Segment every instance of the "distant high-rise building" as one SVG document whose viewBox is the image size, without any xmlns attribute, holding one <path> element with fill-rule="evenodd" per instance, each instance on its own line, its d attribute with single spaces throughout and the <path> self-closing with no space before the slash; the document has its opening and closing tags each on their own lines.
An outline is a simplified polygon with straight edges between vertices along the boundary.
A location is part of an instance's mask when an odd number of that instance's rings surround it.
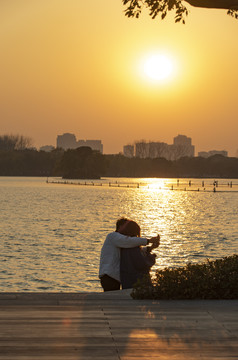
<svg viewBox="0 0 238 360">
<path fill-rule="evenodd" d="M 167 158 L 168 156 L 168 149 L 169 145 L 163 142 L 149 142 L 148 145 L 148 157 L 151 158 L 162 158 L 160 157 Z"/>
<path fill-rule="evenodd" d="M 171 160 L 175 160 L 180 158 L 183 157 L 194 157 L 195 153 L 195 148 L 192 144 L 192 140 L 191 138 L 184 135 L 179 135 L 174 138 L 174 142 L 171 148 L 171 151 L 173 155 L 171 159 Z"/>
<path fill-rule="evenodd" d="M 190 157 L 194 157 L 195 152 L 195 148 L 192 144 L 192 139 L 184 135 L 179 135 L 174 138 L 174 142 L 172 145 L 162 142 L 148 142 L 144 141 L 136 142 L 134 152 L 136 157 L 143 158 L 157 158 L 162 157 L 168 160 L 175 160 L 185 156 Z M 123 155 L 129 156 L 125 154 L 125 150 Z"/>
<path fill-rule="evenodd" d="M 63 148 L 64 150 L 71 149 L 75 149 L 79 147 L 86 146 L 90 147 L 92 150 L 96 150 L 101 152 L 102 154 L 103 152 L 103 145 L 101 141 L 102 140 L 76 140 L 76 136 L 74 134 L 66 133 L 65 134 L 57 136 L 57 147 L 59 148 Z"/>
<path fill-rule="evenodd" d="M 102 153 L 103 153 L 103 145 L 101 141 L 102 140 L 78 140 L 77 143 L 77 147 L 86 146 L 90 147 L 92 150 L 96 150 Z"/>
<path fill-rule="evenodd" d="M 58 135 L 57 138 L 57 148 L 61 148 L 65 150 L 69 149 L 73 149 L 77 148 L 77 143 L 75 135 L 70 133 L 65 133 L 62 135 Z"/>
<path fill-rule="evenodd" d="M 192 142 L 191 138 L 184 135 L 179 135 L 175 137 L 174 138 L 173 144 L 176 145 L 186 145 L 191 146 Z"/>
<path fill-rule="evenodd" d="M 143 141 L 139 142 L 136 142 L 135 145 L 135 156 L 141 158 L 145 158 L 149 157 L 149 144 L 147 142 Z"/>
<path fill-rule="evenodd" d="M 136 142 L 135 145 L 135 155 L 136 157 L 145 158 L 156 158 L 163 157 L 167 158 L 168 156 L 168 144 L 167 144 L 163 142 L 148 142 L 143 141 L 139 142 Z"/>
</svg>

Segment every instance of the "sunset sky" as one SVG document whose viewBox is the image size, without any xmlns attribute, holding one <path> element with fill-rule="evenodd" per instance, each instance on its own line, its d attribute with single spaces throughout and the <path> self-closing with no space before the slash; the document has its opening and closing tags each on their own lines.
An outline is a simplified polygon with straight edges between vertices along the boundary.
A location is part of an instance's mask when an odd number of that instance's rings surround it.
<svg viewBox="0 0 238 360">
<path fill-rule="evenodd" d="M 174 135 L 183 134 L 191 137 L 196 152 L 212 150 L 227 150 L 230 156 L 236 155 L 238 142 L 238 21 L 227 15 L 225 10 L 198 9 L 188 5 L 189 13 L 185 25 L 175 24 L 172 13 L 164 20 L 152 20 L 145 11 L 140 19 L 129 19 L 125 17 L 122 0 L 0 0 L 0 134 L 21 134 L 32 138 L 34 146 L 55 145 L 57 135 L 67 132 L 74 133 L 78 139 L 101 139 L 104 146 L 104 153 L 117 153 L 122 150 L 123 145 L 141 140 L 166 142 L 172 144 Z M 145 63 L 155 55 L 159 55 L 171 62 L 171 71 L 165 79 L 155 79 L 148 74 Z"/>
</svg>

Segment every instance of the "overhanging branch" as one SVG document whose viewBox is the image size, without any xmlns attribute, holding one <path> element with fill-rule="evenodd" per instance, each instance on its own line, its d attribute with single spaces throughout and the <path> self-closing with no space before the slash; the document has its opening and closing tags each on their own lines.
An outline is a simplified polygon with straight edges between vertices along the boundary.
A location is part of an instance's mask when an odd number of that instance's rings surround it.
<svg viewBox="0 0 238 360">
<path fill-rule="evenodd" d="M 228 14 L 238 19 L 238 0 L 121 0 L 126 7 L 125 12 L 126 17 L 134 17 L 139 18 L 144 7 L 149 10 L 149 16 L 153 19 L 158 16 L 160 16 L 162 20 L 166 17 L 167 13 L 172 10 L 175 11 L 175 22 L 180 22 L 185 23 L 185 18 L 188 14 L 188 10 L 185 5 L 187 3 L 195 7 L 205 8 L 222 9 L 226 9 Z"/>
</svg>

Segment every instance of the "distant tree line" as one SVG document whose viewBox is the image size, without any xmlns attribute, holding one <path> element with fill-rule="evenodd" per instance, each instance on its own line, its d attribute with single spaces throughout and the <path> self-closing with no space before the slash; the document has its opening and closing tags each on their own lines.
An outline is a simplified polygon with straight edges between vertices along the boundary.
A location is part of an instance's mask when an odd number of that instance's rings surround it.
<svg viewBox="0 0 238 360">
<path fill-rule="evenodd" d="M 70 179 L 96 179 L 102 177 L 151 177 L 178 178 L 182 177 L 215 178 L 238 178 L 238 158 L 225 157 L 221 155 L 215 155 L 209 158 L 193 157 L 184 157 L 174 161 L 158 158 L 153 159 L 128 158 L 122 155 L 103 155 L 99 152 L 95 151 L 88 147 L 81 147 L 77 149 L 65 151 L 61 149 L 56 149 L 50 152 L 38 151 L 34 149 L 13 150 L 4 150 L 0 149 L 0 176 L 58 176 Z"/>
<path fill-rule="evenodd" d="M 5 134 L 7 135 L 1 135 L 0 138 L 0 150 L 10 151 L 11 150 L 23 150 L 31 147 L 32 146 L 32 142 L 31 138 L 23 136 L 24 135 L 9 135 Z"/>
<path fill-rule="evenodd" d="M 62 155 L 62 151 L 52 151 L 51 153 L 47 153 L 42 151 L 38 151 L 33 149 L 25 149 L 23 150 L 10 150 L 8 151 L 0 150 L 0 176 L 52 176 L 55 172 L 55 168 L 58 162 Z"/>
<path fill-rule="evenodd" d="M 225 157 L 221 155 L 215 155 L 208 158 L 196 157 L 183 157 L 177 160 L 167 160 L 164 158 L 157 158 L 153 159 L 149 158 L 143 159 L 135 157 L 133 158 L 127 158 L 122 155 L 106 155 L 106 176 L 125 177 L 149 177 L 178 178 L 183 177 L 206 178 L 238 178 L 238 158 Z"/>
<path fill-rule="evenodd" d="M 83 146 L 76 149 L 70 149 L 65 151 L 60 159 L 57 164 L 57 166 L 54 170 L 57 174 L 65 178 L 72 179 L 97 179 L 104 175 L 106 168 L 105 154 L 104 156 L 98 151 L 93 150 L 89 147 Z"/>
<path fill-rule="evenodd" d="M 183 157 L 177 160 L 168 160 L 162 157 L 154 158 L 147 158 L 143 159 L 138 157 L 128 158 L 121 154 L 113 155 L 104 155 L 97 151 L 85 146 L 74 149 L 65 150 L 56 148 L 50 152 L 38 151 L 31 147 L 32 143 L 31 139 L 20 135 L 4 135 L 0 137 L 0 176 L 57 176 L 70 179 L 97 179 L 101 177 L 149 177 L 178 178 L 182 177 L 215 178 L 238 178 L 238 158 L 231 158 L 220 155 L 215 155 L 208 158 L 196 157 Z"/>
</svg>

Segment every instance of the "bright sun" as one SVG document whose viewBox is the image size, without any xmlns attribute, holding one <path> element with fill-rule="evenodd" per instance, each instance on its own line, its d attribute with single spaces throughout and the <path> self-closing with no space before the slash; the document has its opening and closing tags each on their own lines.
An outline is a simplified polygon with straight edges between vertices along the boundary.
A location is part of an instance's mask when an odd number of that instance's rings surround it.
<svg viewBox="0 0 238 360">
<path fill-rule="evenodd" d="M 156 54 L 157 55 L 152 55 L 146 59 L 143 66 L 145 75 L 154 81 L 161 81 L 170 78 L 173 72 L 174 68 L 172 60 L 168 57 L 164 55 Z"/>
</svg>

